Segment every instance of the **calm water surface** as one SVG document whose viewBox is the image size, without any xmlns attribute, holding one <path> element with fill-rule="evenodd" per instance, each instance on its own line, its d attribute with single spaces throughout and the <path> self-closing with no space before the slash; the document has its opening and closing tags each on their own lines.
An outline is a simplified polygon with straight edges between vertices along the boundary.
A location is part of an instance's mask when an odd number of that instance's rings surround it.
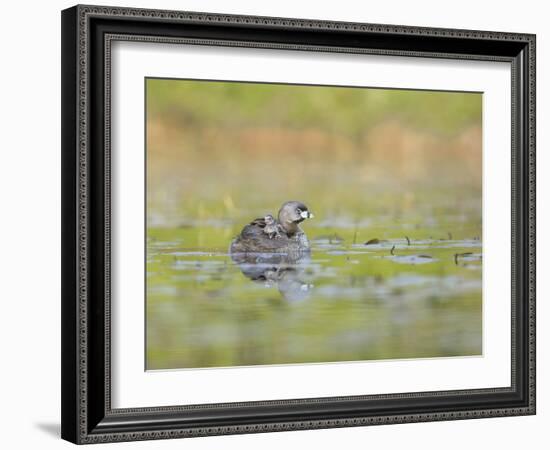
<svg viewBox="0 0 550 450">
<path fill-rule="evenodd" d="M 324 224 L 322 220 L 306 222 L 304 226 L 312 245 L 312 254 L 294 258 L 274 255 L 257 255 L 236 259 L 228 255 L 229 242 L 243 224 L 216 220 L 182 224 L 174 227 L 150 227 L 148 231 L 147 254 L 147 369 L 158 369 L 236 366 L 406 358 L 481 355 L 482 285 L 481 276 L 482 244 L 474 226 L 466 219 L 447 215 L 447 222 L 424 228 L 407 224 L 385 230 L 383 239 L 371 224 L 349 223 Z"/>
</svg>

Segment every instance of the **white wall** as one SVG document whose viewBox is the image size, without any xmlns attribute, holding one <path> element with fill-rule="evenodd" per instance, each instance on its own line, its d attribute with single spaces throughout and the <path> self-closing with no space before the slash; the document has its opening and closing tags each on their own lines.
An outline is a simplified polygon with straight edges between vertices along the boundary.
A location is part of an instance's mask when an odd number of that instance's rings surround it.
<svg viewBox="0 0 550 450">
<path fill-rule="evenodd" d="M 2 429 L 0 440 L 3 448 L 62 448 L 71 445 L 59 439 L 60 348 L 60 251 L 60 10 L 73 5 L 70 1 L 53 0 L 46 2 L 10 2 L 2 7 L 2 66 L 0 70 L 1 154 L 0 176 L 2 251 L 0 259 L 3 309 L 0 318 L 1 369 L 0 374 L 0 410 Z M 230 448 L 238 449 L 315 447 L 322 448 L 346 447 L 446 449 L 481 448 L 487 446 L 500 449 L 526 447 L 543 448 L 537 441 L 548 442 L 545 424 L 550 423 L 548 373 L 550 331 L 546 324 L 549 308 L 545 301 L 550 293 L 548 283 L 549 263 L 543 256 L 543 249 L 550 250 L 547 230 L 550 225 L 547 201 L 541 200 L 538 206 L 539 329 L 538 334 L 538 416 L 419 424 L 204 438 L 199 439 L 116 444 L 120 448 L 173 448 L 184 445 L 189 449 Z M 550 141 L 546 125 L 550 119 L 550 90 L 544 80 L 550 79 L 550 32 L 545 2 L 532 0 L 516 1 L 406 1 L 363 2 L 348 0 L 333 2 L 282 0 L 263 2 L 248 0 L 159 0 L 110 0 L 105 4 L 216 12 L 312 18 L 536 33 L 538 37 L 538 146 L 539 200 L 550 187 L 550 180 L 541 175 L 549 165 L 548 149 Z"/>
</svg>

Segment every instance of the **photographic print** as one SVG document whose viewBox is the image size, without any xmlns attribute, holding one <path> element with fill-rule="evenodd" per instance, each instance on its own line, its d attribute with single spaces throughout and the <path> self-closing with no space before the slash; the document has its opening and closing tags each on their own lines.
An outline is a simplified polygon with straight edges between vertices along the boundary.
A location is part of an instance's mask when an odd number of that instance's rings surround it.
<svg viewBox="0 0 550 450">
<path fill-rule="evenodd" d="M 534 34 L 273 17 L 78 5 L 61 12 L 62 150 L 61 437 L 82 444 L 529 415 L 536 414 L 536 241 L 535 237 L 536 38 Z"/>
<path fill-rule="evenodd" d="M 146 298 L 146 370 L 182 369 L 475 356 L 482 355 L 482 93 L 154 78 L 145 78 L 146 143 L 146 240 L 145 244 Z"/>
</svg>

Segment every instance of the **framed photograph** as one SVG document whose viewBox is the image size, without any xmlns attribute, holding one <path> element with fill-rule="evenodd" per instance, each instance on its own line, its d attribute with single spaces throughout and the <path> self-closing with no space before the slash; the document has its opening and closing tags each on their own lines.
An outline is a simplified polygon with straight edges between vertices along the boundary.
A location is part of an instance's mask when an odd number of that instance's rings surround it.
<svg viewBox="0 0 550 450">
<path fill-rule="evenodd" d="M 62 437 L 78 444 L 535 414 L 535 35 L 91 6 L 76 6 L 62 12 L 62 277 Z"/>
</svg>

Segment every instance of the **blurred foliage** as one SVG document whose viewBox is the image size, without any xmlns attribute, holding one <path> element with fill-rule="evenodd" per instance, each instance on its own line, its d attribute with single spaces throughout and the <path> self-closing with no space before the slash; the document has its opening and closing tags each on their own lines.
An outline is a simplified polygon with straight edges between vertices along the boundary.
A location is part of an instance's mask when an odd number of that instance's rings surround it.
<svg viewBox="0 0 550 450">
<path fill-rule="evenodd" d="M 390 119 L 415 127 L 443 133 L 455 133 L 466 125 L 481 123 L 482 95 L 475 93 L 339 87 L 249 83 L 171 80 L 149 78 L 147 82 L 148 112 L 151 117 L 160 116 L 166 120 L 188 125 L 206 124 L 220 127 L 253 126 L 288 127 L 293 128 L 316 127 L 333 132 L 356 136 L 375 123 Z"/>
</svg>

